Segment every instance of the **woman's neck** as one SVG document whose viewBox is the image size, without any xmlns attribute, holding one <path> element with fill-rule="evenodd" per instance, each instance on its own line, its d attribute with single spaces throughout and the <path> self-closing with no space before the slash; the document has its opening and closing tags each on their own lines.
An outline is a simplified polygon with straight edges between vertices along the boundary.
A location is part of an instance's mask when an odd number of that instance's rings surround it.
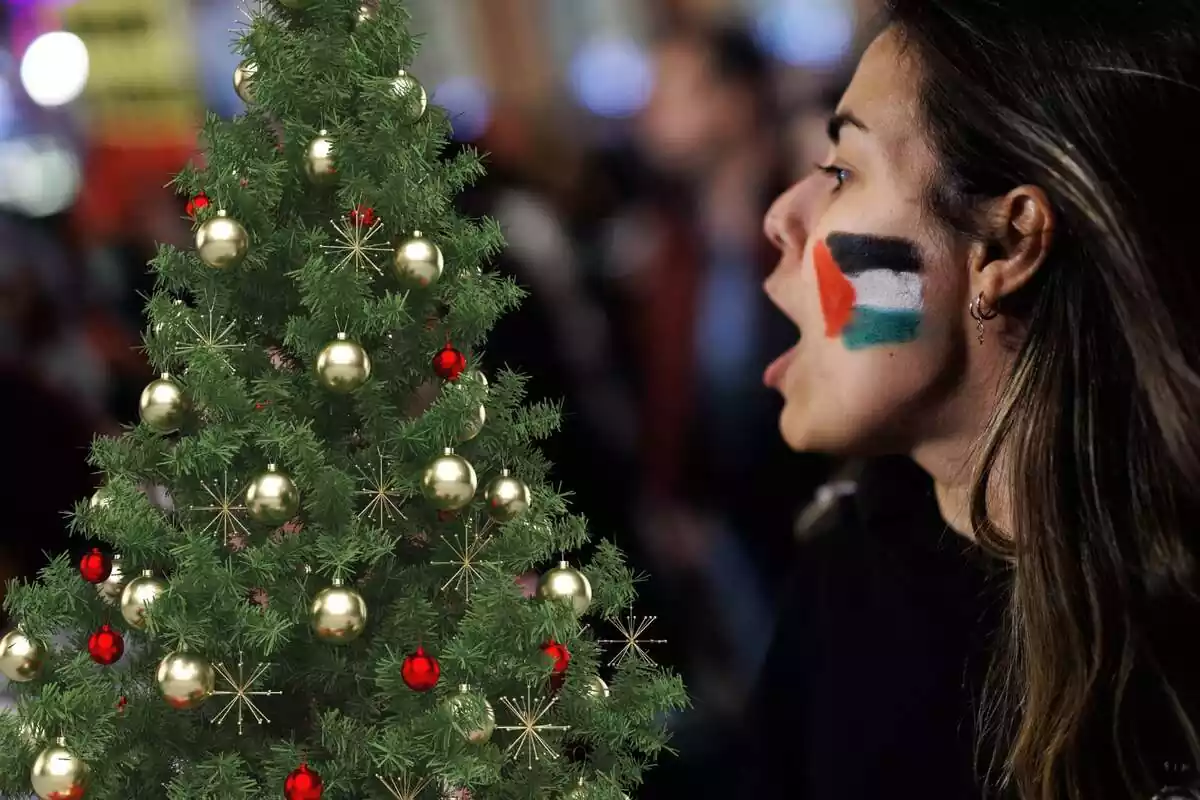
<svg viewBox="0 0 1200 800">
<path fill-rule="evenodd" d="M 957 533 L 974 541 L 975 535 L 971 525 L 970 514 L 970 484 L 958 483 L 944 483 L 935 479 L 935 494 L 941 516 L 948 526 Z"/>
<path fill-rule="evenodd" d="M 974 540 L 976 535 L 971 522 L 971 500 L 975 482 L 976 462 L 982 455 L 983 444 L 978 435 L 971 434 L 935 443 L 926 443 L 914 449 L 910 457 L 934 479 L 936 498 L 941 516 L 949 527 L 966 538 Z M 1011 531 L 1011 510 L 1003 455 L 998 459 L 988 483 L 987 516 L 993 525 L 1004 531 Z"/>
<path fill-rule="evenodd" d="M 947 525 L 970 540 L 976 539 L 971 520 L 971 501 L 978 467 L 984 455 L 989 424 L 1001 399 L 1003 383 L 1012 370 L 1015 353 L 1006 345 L 1001 323 L 993 323 L 987 331 L 982 346 L 968 349 L 964 377 L 954 397 L 947 400 L 938 416 L 939 424 L 910 451 L 910 457 L 933 478 L 940 512 Z M 1012 531 L 1011 502 L 1008 460 L 1002 448 L 988 479 L 987 516 L 992 525 L 1003 531 Z"/>
</svg>

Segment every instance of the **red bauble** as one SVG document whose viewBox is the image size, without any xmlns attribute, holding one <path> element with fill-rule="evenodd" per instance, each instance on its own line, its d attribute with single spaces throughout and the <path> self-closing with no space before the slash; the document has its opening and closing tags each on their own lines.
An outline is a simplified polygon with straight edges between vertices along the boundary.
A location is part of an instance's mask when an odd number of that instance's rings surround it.
<svg viewBox="0 0 1200 800">
<path fill-rule="evenodd" d="M 186 214 L 190 217 L 195 218 L 197 212 L 209 206 L 210 202 L 205 193 L 201 192 L 188 201 L 185 208 Z"/>
<path fill-rule="evenodd" d="M 570 656 L 569 652 L 565 646 L 552 639 L 541 647 L 541 651 L 554 660 L 553 670 L 554 674 L 560 675 L 567 670 L 570 660 Z"/>
<path fill-rule="evenodd" d="M 123 714 L 128 702 L 127 696 L 122 695 L 119 699 L 116 706 L 119 714 Z"/>
<path fill-rule="evenodd" d="M 323 790 L 323 782 L 318 773 L 309 769 L 306 764 L 302 765 L 290 773 L 285 782 L 284 793 L 287 800 L 320 800 Z"/>
<path fill-rule="evenodd" d="M 87 647 L 93 661 L 102 665 L 111 665 L 120 659 L 124 651 L 124 645 L 123 638 L 119 632 L 112 629 L 108 624 L 104 624 L 96 631 L 90 635 Z"/>
<path fill-rule="evenodd" d="M 463 354 L 448 344 L 433 357 L 433 368 L 436 374 L 448 381 L 456 381 L 467 368 L 467 360 Z"/>
<path fill-rule="evenodd" d="M 405 684 L 414 691 L 423 692 L 431 690 L 436 684 L 440 675 L 440 666 L 436 658 L 425 653 L 422 647 L 418 646 L 415 652 L 407 656 L 404 660 L 401 673 Z"/>
<path fill-rule="evenodd" d="M 375 224 L 377 220 L 377 216 L 373 208 L 360 204 L 356 208 L 349 212 L 350 221 L 355 225 L 361 227 L 369 227 Z"/>
<path fill-rule="evenodd" d="M 93 549 L 82 557 L 79 566 L 80 574 L 86 581 L 96 584 L 102 583 L 110 577 L 112 569 L 112 560 L 97 548 Z"/>
</svg>

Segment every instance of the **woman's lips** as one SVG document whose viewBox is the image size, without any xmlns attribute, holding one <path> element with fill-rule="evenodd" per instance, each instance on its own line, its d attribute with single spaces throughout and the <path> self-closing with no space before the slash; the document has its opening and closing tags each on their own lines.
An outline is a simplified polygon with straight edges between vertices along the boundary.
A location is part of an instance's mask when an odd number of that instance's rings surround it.
<svg viewBox="0 0 1200 800">
<path fill-rule="evenodd" d="M 766 387 L 778 390 L 783 379 L 787 371 L 795 356 L 798 346 L 798 344 L 790 348 L 771 363 L 766 369 L 763 376 L 763 382 Z"/>
</svg>

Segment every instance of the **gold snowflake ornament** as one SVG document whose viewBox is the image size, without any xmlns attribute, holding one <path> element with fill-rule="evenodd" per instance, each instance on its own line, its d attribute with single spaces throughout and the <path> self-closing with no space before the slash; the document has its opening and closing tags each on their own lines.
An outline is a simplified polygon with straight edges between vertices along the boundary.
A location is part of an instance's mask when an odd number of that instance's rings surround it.
<svg viewBox="0 0 1200 800">
<path fill-rule="evenodd" d="M 336 235 L 336 241 L 331 244 L 321 245 L 321 248 L 339 258 L 335 268 L 342 269 L 351 264 L 359 271 L 369 268 L 382 276 L 383 272 L 377 260 L 384 254 L 392 254 L 392 248 L 386 245 L 374 243 L 373 239 L 383 228 L 382 223 L 376 221 L 369 225 L 363 224 L 360 217 L 355 216 L 351 219 L 337 220 L 330 221 Z"/>
<path fill-rule="evenodd" d="M 240 18 L 235 21 L 235 27 L 228 31 L 238 36 L 248 36 L 255 21 L 259 19 L 273 20 L 279 18 L 272 7 L 263 0 L 240 0 L 238 7 Z"/>
<path fill-rule="evenodd" d="M 226 323 L 224 317 L 216 313 L 211 305 L 199 324 L 188 318 L 183 319 L 185 328 L 192 336 L 192 340 L 178 345 L 175 350 L 175 355 L 185 358 L 189 358 L 198 352 L 202 351 L 217 355 L 226 360 L 228 353 L 244 349 L 244 345 L 233 340 L 231 335 L 236 325 L 233 321 Z"/>
<path fill-rule="evenodd" d="M 654 662 L 650 657 L 643 645 L 654 644 L 665 644 L 667 640 L 645 638 L 646 633 L 651 625 L 657 620 L 657 616 L 635 617 L 631 609 L 626 620 L 617 619 L 609 620 L 623 638 L 619 639 L 601 639 L 596 641 L 601 644 L 621 644 L 621 648 L 609 662 L 609 666 L 619 667 L 629 656 L 635 656 L 648 665 L 654 666 Z"/>
<path fill-rule="evenodd" d="M 384 778 L 380 775 L 375 775 L 388 792 L 397 800 L 416 800 L 423 789 L 430 783 L 430 779 L 423 779 L 414 784 L 406 773 L 401 779 Z"/>
<path fill-rule="evenodd" d="M 368 518 L 376 520 L 378 529 L 383 530 L 397 519 L 408 519 L 399 508 L 406 496 L 398 490 L 395 480 L 388 475 L 381 450 L 378 454 L 378 463 L 374 474 L 368 474 L 360 466 L 359 473 L 365 488 L 356 492 L 356 494 L 368 497 L 368 501 L 358 515 L 359 518 Z"/>
<path fill-rule="evenodd" d="M 202 480 L 201 485 L 212 500 L 212 505 L 193 507 L 189 510 L 208 514 L 211 518 L 202 530 L 205 534 L 219 528 L 223 536 L 223 545 L 228 546 L 231 539 L 250 536 L 250 531 L 238 516 L 245 513 L 246 508 L 241 502 L 241 492 L 232 491 L 228 482 L 228 472 L 224 471 L 220 486 L 214 486 Z"/>
<path fill-rule="evenodd" d="M 259 724 L 270 721 L 254 702 L 254 697 L 282 695 L 282 692 L 273 690 L 258 690 L 252 689 L 269 669 L 271 664 L 259 664 L 249 677 L 245 678 L 243 657 L 239 652 L 236 680 L 223 663 L 214 664 L 214 668 L 219 678 L 231 687 L 227 690 L 214 690 L 212 696 L 227 696 L 231 699 L 212 720 L 213 724 L 221 725 L 235 709 L 239 736 L 243 734 L 244 712 L 249 711 L 255 722 Z"/>
<path fill-rule="evenodd" d="M 517 725 L 496 726 L 498 730 L 518 732 L 518 736 L 505 751 L 505 755 L 519 758 L 522 754 L 526 755 L 528 768 L 532 770 L 534 761 L 540 760 L 542 756 L 552 759 L 557 759 L 558 755 L 546 742 L 541 733 L 549 731 L 564 732 L 570 730 L 570 726 L 546 724 L 540 720 L 551 710 L 557 701 L 557 697 L 553 697 L 548 700 L 541 700 L 535 705 L 528 687 L 524 701 L 503 697 L 499 701 L 517 720 Z"/>
<path fill-rule="evenodd" d="M 482 551 L 490 541 L 492 524 L 490 519 L 481 532 L 469 522 L 465 524 L 460 539 L 456 541 L 441 537 L 455 556 L 454 561 L 435 561 L 430 563 L 436 566 L 457 566 L 457 570 L 441 587 L 442 592 L 451 588 L 462 593 L 469 602 L 472 586 L 481 579 L 483 569 L 493 569 L 499 565 L 495 562 L 485 561 L 480 558 Z"/>
</svg>

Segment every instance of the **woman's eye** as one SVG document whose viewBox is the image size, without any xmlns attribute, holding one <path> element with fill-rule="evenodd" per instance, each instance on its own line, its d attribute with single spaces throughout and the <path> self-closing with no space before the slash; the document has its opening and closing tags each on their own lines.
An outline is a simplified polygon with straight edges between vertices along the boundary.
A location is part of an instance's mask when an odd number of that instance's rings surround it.
<svg viewBox="0 0 1200 800">
<path fill-rule="evenodd" d="M 833 191 L 835 192 L 841 189 L 849 178 L 850 174 L 848 170 L 834 165 L 829 165 L 817 164 L 816 167 L 822 172 L 835 180 L 836 185 Z"/>
</svg>

